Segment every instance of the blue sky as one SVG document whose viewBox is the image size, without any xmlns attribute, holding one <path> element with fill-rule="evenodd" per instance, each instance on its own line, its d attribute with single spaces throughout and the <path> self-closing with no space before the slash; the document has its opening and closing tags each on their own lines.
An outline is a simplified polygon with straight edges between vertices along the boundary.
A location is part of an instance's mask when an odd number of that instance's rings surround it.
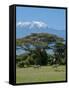
<svg viewBox="0 0 69 90">
<path fill-rule="evenodd" d="M 65 27 L 66 29 L 65 22 L 66 21 L 65 18 L 66 20 L 65 16 L 66 18 L 65 14 L 65 10 L 63 9 L 59 9 L 45 8 L 41 8 L 27 7 L 16 7 L 16 24 L 19 22 L 28 22 L 37 21 L 41 21 L 47 24 L 49 28 L 57 29 L 60 33 L 60 30 L 62 30 L 62 34 L 64 32 L 65 34 Z M 26 32 L 28 31 L 23 30 L 22 32 L 20 31 L 21 32 L 17 31 L 16 31 L 18 36 L 22 35 L 22 34 L 26 35 L 24 34 L 29 35 L 26 33 L 30 33 L 30 31 Z M 16 30 L 20 30 L 21 29 L 20 27 L 16 27 Z M 23 29 L 25 28 L 23 27 L 21 28 Z M 56 33 L 58 33 L 57 31 Z"/>
</svg>

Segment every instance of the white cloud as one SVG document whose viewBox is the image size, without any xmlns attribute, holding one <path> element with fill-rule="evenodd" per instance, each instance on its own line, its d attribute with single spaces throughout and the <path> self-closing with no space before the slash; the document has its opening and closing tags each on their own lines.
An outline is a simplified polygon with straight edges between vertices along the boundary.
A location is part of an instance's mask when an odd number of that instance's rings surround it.
<svg viewBox="0 0 69 90">
<path fill-rule="evenodd" d="M 17 27 L 27 27 L 31 28 L 35 27 L 39 28 L 43 28 L 47 27 L 47 24 L 45 22 L 39 21 L 26 21 L 22 22 L 17 22 Z"/>
</svg>

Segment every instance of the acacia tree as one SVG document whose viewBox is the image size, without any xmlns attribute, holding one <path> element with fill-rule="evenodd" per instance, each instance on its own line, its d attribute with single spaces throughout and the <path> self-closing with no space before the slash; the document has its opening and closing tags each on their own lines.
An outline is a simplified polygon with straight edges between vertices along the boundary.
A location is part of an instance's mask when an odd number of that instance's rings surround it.
<svg viewBox="0 0 69 90">
<path fill-rule="evenodd" d="M 44 48 L 42 46 L 41 48 L 36 46 L 35 47 L 34 49 L 30 48 L 27 44 L 24 46 L 25 45 L 21 46 L 20 47 L 20 48 L 28 52 L 26 56 L 25 61 L 29 61 L 30 63 L 30 64 L 43 65 L 47 65 L 47 61 L 48 63 L 47 59 L 48 61 L 47 57 L 48 59 L 47 54 Z M 46 48 L 47 48 L 47 47 L 46 46 Z"/>
<path fill-rule="evenodd" d="M 58 37 L 55 35 L 44 33 L 42 33 L 40 34 L 31 35 L 21 39 L 17 39 L 16 41 L 16 45 L 18 46 L 22 49 L 28 52 L 27 59 L 25 59 L 29 61 L 29 62 L 33 61 L 34 64 L 47 65 L 48 63 L 48 58 L 47 49 L 51 49 L 49 48 L 53 49 L 54 49 L 55 55 L 57 59 L 58 54 L 59 55 L 58 51 L 60 50 L 56 48 L 59 48 L 57 47 L 57 43 L 55 42 L 60 41 L 62 42 L 63 40 L 63 38 Z M 48 45 L 52 44 L 55 43 L 56 43 L 54 47 L 52 48 Z M 33 48 L 31 48 L 32 45 Z"/>
</svg>

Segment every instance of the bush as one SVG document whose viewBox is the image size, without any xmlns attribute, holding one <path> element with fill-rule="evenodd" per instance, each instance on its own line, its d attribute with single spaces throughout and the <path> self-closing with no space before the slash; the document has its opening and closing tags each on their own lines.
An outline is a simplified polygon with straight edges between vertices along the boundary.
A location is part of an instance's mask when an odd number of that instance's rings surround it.
<svg viewBox="0 0 69 90">
<path fill-rule="evenodd" d="M 21 60 L 21 58 L 16 57 L 16 63 L 19 63 Z"/>
<path fill-rule="evenodd" d="M 30 64 L 28 60 L 25 60 L 24 62 L 24 66 L 28 67 Z"/>
<path fill-rule="evenodd" d="M 23 68 L 24 67 L 24 63 L 23 62 L 19 62 L 18 65 L 18 67 Z"/>
<path fill-rule="evenodd" d="M 61 65 L 65 65 L 66 64 L 65 61 L 65 57 L 64 59 L 62 58 L 61 57 L 60 64 Z"/>
</svg>

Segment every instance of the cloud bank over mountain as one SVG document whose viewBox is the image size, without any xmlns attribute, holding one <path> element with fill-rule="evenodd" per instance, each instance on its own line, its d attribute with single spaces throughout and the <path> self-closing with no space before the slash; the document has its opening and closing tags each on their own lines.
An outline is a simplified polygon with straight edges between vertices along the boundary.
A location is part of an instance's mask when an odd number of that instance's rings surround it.
<svg viewBox="0 0 69 90">
<path fill-rule="evenodd" d="M 20 21 L 18 22 L 17 22 L 16 26 L 21 28 L 25 27 L 23 28 L 27 27 L 31 29 L 35 27 L 40 29 L 41 28 L 46 28 L 47 27 L 47 23 L 42 21 L 21 21 L 23 22 Z"/>
</svg>

